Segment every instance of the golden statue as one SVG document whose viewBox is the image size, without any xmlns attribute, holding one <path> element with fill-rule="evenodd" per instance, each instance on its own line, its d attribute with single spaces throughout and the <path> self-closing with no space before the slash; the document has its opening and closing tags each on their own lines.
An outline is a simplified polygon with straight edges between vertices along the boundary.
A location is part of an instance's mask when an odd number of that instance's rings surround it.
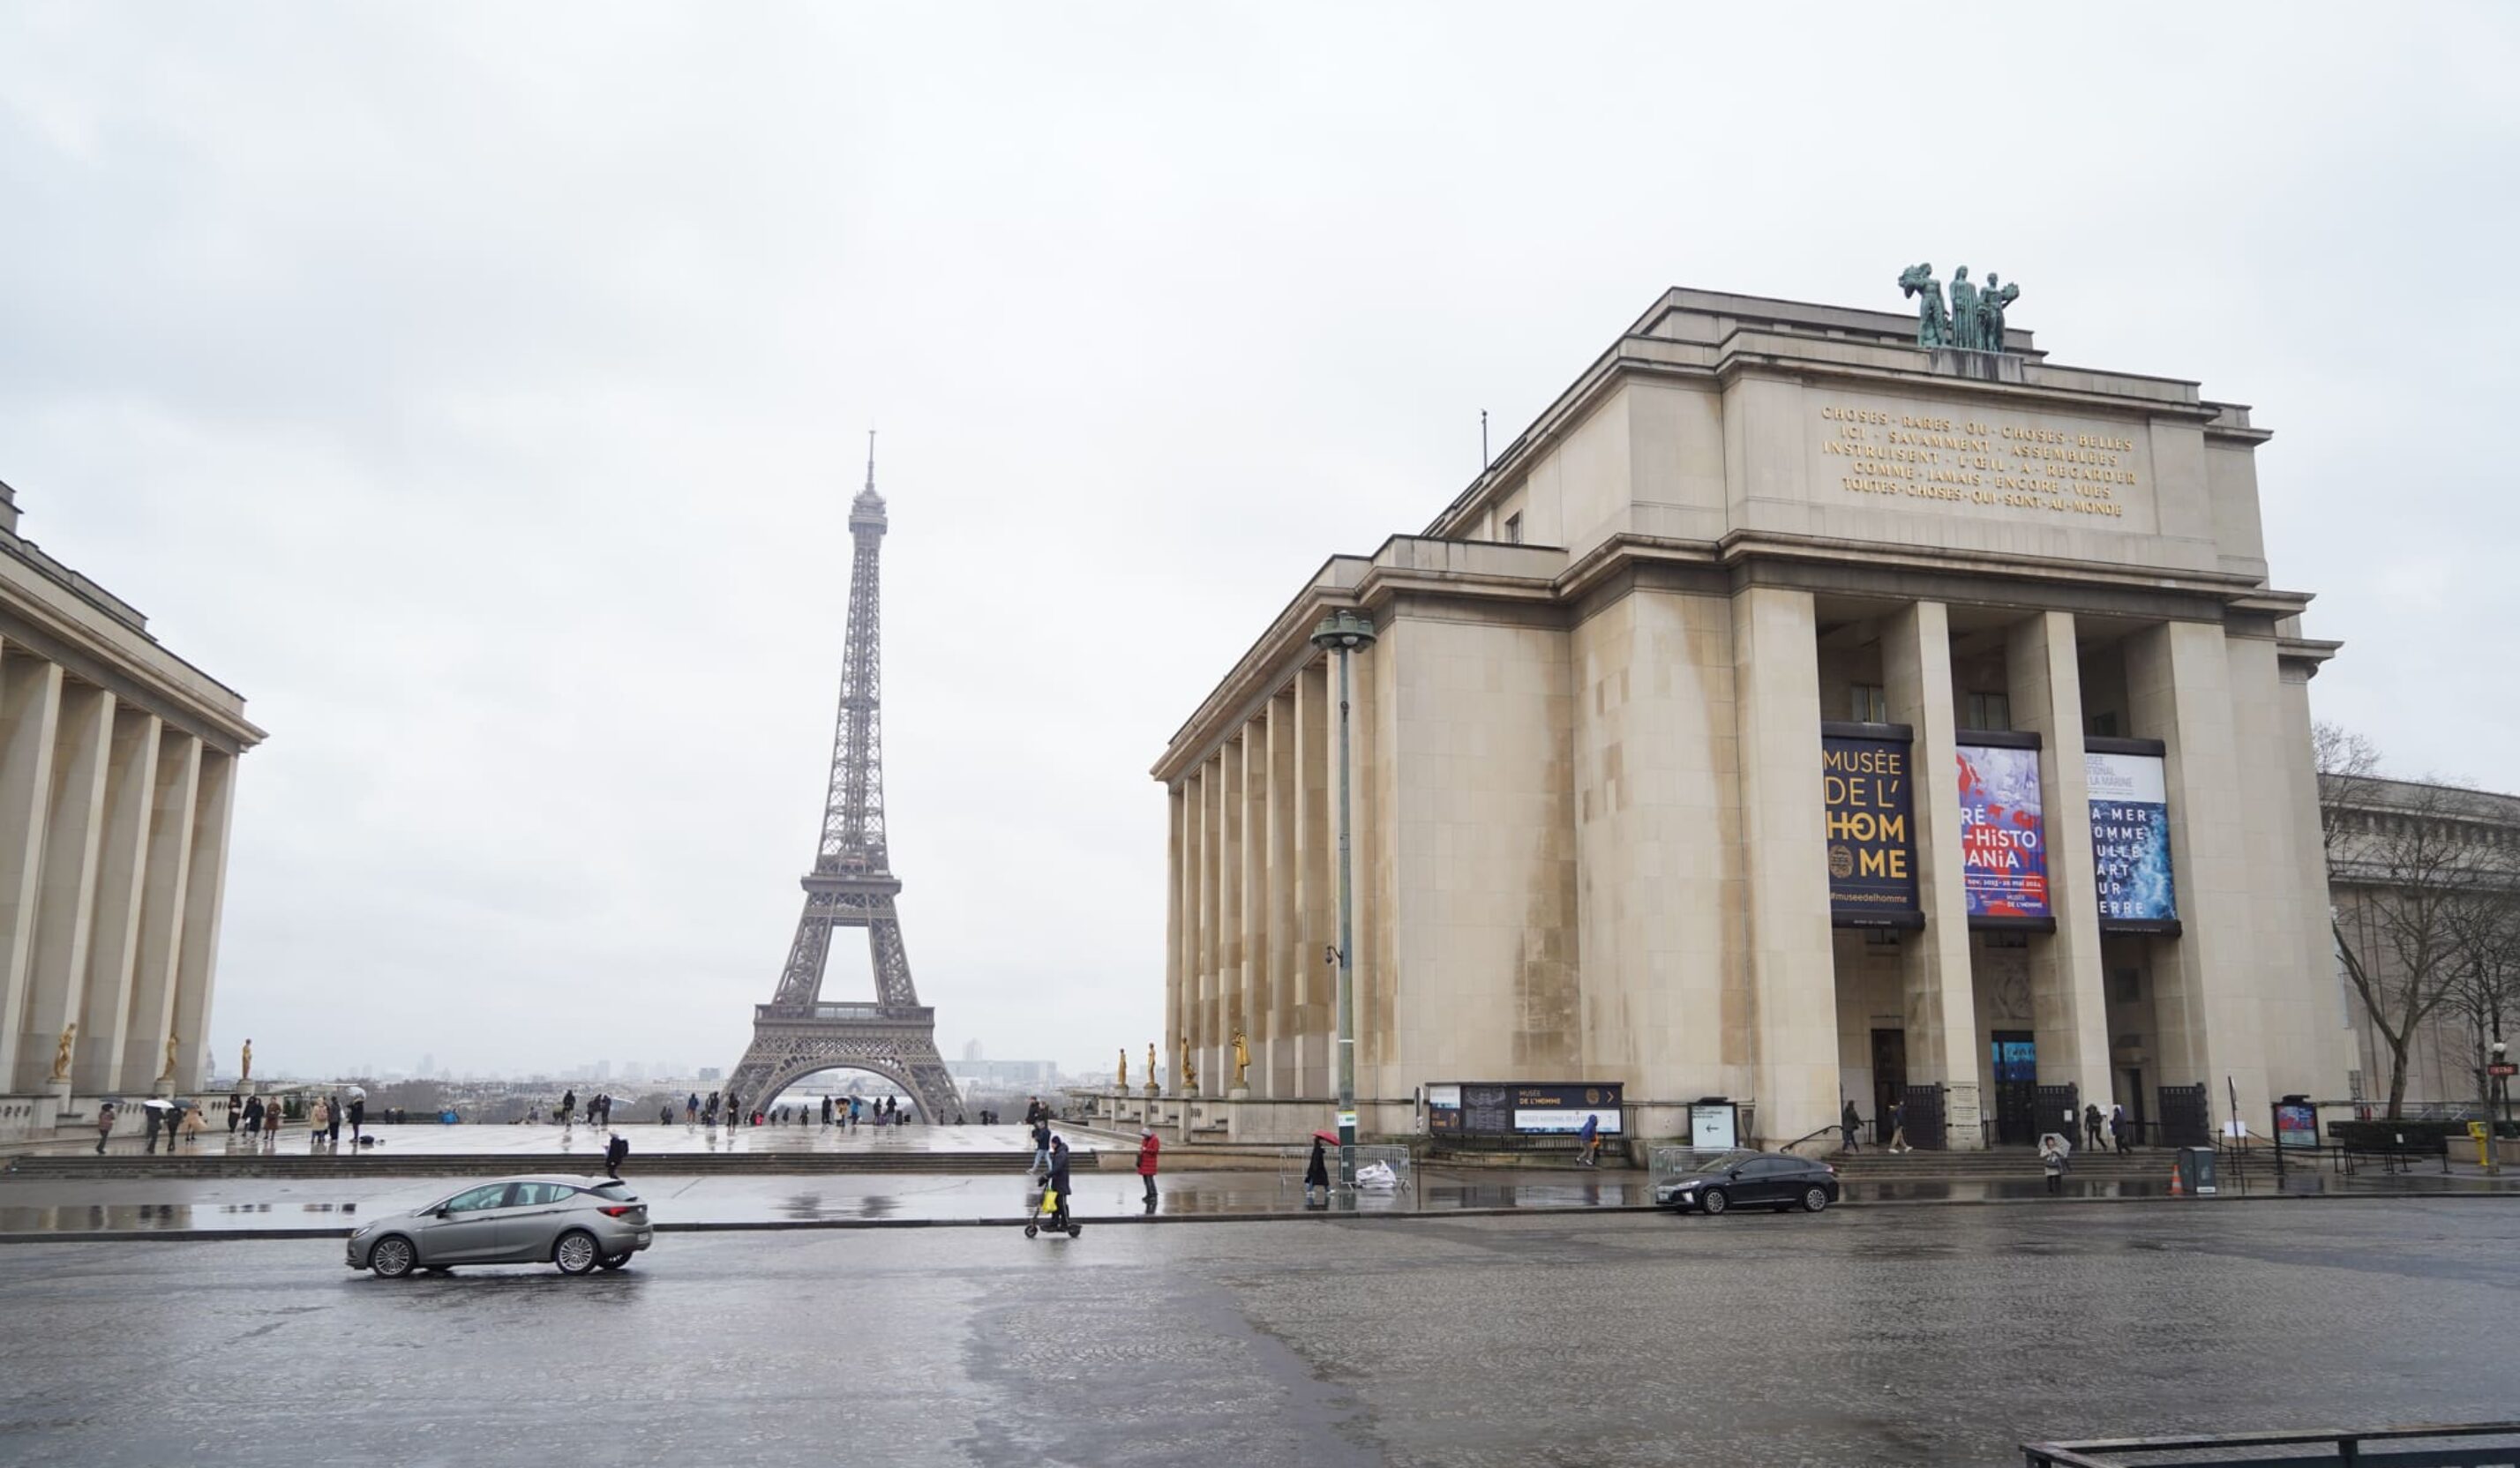
<svg viewBox="0 0 2520 1468">
<path fill-rule="evenodd" d="M 1234 1083 L 1235 1089 L 1244 1089 L 1247 1084 L 1247 1070 L 1250 1060 L 1244 1034 L 1238 1027 L 1232 1036 L 1232 1046 L 1236 1070 Z"/>
<path fill-rule="evenodd" d="M 1179 1090 L 1187 1095 L 1196 1085 L 1197 1076 L 1191 1054 L 1191 1045 L 1186 1036 L 1180 1043 L 1181 1060 L 1179 1082 Z"/>
<path fill-rule="evenodd" d="M 249 1038 L 244 1043 L 241 1056 L 240 1083 L 249 1080 L 252 1054 L 252 1047 Z"/>
<path fill-rule="evenodd" d="M 1118 1053 L 1118 1064 L 1116 1085 L 1118 1089 L 1125 1090 L 1128 1084 L 1127 1053 L 1125 1046 L 1121 1046 Z"/>
<path fill-rule="evenodd" d="M 1157 1084 L 1157 1048 L 1154 1043 L 1149 1043 L 1147 1059 L 1147 1085 L 1153 1089 Z"/>
<path fill-rule="evenodd" d="M 177 1067 L 180 1043 L 180 1036 L 170 1032 L 166 1041 L 164 1054 L 164 1067 L 158 1080 L 168 1080 L 173 1077 Z"/>
<path fill-rule="evenodd" d="M 57 1083 L 68 1079 L 77 1025 L 73 1021 L 61 1032 L 49 1079 Z"/>
</svg>

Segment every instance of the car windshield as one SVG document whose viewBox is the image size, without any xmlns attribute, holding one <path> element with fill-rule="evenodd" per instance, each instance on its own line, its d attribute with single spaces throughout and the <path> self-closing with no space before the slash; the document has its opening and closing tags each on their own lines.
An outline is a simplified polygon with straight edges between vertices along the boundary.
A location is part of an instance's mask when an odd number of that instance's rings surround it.
<svg viewBox="0 0 2520 1468">
<path fill-rule="evenodd" d="M 1737 1167 L 1759 1156 L 1756 1152 L 1737 1149 L 1717 1154 L 1703 1155 L 1689 1161 L 1681 1171 L 1687 1172 L 1719 1172 Z"/>
</svg>

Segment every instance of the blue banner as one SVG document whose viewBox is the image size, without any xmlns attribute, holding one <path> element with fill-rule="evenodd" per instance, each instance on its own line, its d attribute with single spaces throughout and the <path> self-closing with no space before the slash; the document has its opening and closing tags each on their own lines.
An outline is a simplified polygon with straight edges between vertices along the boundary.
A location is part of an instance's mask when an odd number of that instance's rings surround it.
<svg viewBox="0 0 2520 1468">
<path fill-rule="evenodd" d="M 2101 921 L 2159 923 L 2177 920 L 2162 756 L 2089 752 L 2086 757 L 2089 805 Z"/>
</svg>

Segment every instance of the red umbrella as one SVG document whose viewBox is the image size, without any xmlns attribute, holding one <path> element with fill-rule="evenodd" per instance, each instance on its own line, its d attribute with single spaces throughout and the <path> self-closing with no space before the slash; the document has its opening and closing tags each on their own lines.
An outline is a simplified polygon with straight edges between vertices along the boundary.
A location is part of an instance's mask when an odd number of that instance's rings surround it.
<svg viewBox="0 0 2520 1468">
<path fill-rule="evenodd" d="M 1336 1134 L 1317 1130 L 1313 1134 L 1315 1138 L 1328 1144 L 1338 1144 L 1341 1139 Z"/>
</svg>

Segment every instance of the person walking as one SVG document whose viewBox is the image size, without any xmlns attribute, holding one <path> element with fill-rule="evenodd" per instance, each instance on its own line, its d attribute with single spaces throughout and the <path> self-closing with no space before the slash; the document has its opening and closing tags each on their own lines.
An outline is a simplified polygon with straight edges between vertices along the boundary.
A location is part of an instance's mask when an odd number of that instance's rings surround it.
<svg viewBox="0 0 2520 1468">
<path fill-rule="evenodd" d="M 95 1151 L 100 1155 L 105 1153 L 108 1141 L 114 1128 L 117 1119 L 118 1109 L 112 1101 L 100 1102 L 96 1123 L 98 1135 Z"/>
<path fill-rule="evenodd" d="M 1590 1168 L 1596 1166 L 1599 1145 L 1598 1130 L 1599 1126 L 1598 1114 L 1588 1114 L 1579 1133 L 1579 1165 Z"/>
<path fill-rule="evenodd" d="M 329 1118 L 329 1109 L 325 1100 L 319 1096 L 312 1102 L 309 1112 L 310 1149 L 325 1138 Z"/>
<path fill-rule="evenodd" d="M 357 1126 L 360 1102 L 345 1102 L 338 1093 L 333 1099 L 329 1110 L 328 1144 L 337 1148 L 345 1116 L 352 1122 L 354 1148 L 357 1143 Z"/>
<path fill-rule="evenodd" d="M 1050 1166 L 1052 1145 L 1055 1139 L 1047 1121 L 1035 1119 L 1032 1125 L 1032 1139 L 1036 1148 L 1031 1170 L 1037 1173 L 1046 1172 Z"/>
<path fill-rule="evenodd" d="M 1886 1149 L 1895 1154 L 1903 1154 L 1914 1149 L 1906 1141 L 1904 1127 L 1906 1107 L 1903 1099 L 1893 1103 L 1889 1115 L 1892 1135 Z"/>
<path fill-rule="evenodd" d="M 696 1091 L 688 1094 L 684 1109 L 686 1127 L 697 1124 L 699 1112 L 699 1099 Z"/>
<path fill-rule="evenodd" d="M 1860 1155 L 1859 1138 L 1861 1120 L 1850 1098 L 1842 1104 L 1841 1125 L 1845 1150 L 1849 1155 Z"/>
<path fill-rule="evenodd" d="M 2109 1127 L 2115 1150 L 2119 1155 L 2129 1154 L 2133 1124 L 2123 1104 L 2113 1103 L 2109 1121 Z"/>
<path fill-rule="evenodd" d="M 243 1129 L 249 1146 L 258 1139 L 264 1108 L 263 1098 L 252 1095 L 246 1100 L 243 1115 Z"/>
<path fill-rule="evenodd" d="M 354 1083 L 347 1089 L 347 1118 L 352 1134 L 354 1148 L 364 1140 L 362 1133 L 367 1095 L 364 1087 Z M 337 1100 L 335 1137 L 338 1141 L 338 1119 L 341 1112 Z"/>
<path fill-rule="evenodd" d="M 2103 1145 L 2103 1119 L 2095 1104 L 2087 1104 L 2084 1115 L 2085 1130 L 2088 1147 L 2097 1152 Z"/>
<path fill-rule="evenodd" d="M 560 1104 L 560 1120 L 565 1130 L 572 1128 L 576 1102 L 573 1087 L 565 1090 Z"/>
<path fill-rule="evenodd" d="M 1160 1143 L 1153 1128 L 1143 1126 L 1136 1169 L 1144 1181 L 1144 1200 L 1148 1211 L 1152 1212 L 1157 1200 L 1156 1180 Z"/>
<path fill-rule="evenodd" d="M 227 1120 L 226 1127 L 231 1138 L 235 1134 L 242 1115 L 243 1097 L 238 1093 L 230 1093 L 228 1100 Z"/>
<path fill-rule="evenodd" d="M 1328 1206 L 1329 1191 L 1329 1177 L 1324 1139 L 1316 1135 L 1304 1179 L 1307 1207 Z"/>
<path fill-rule="evenodd" d="M 1047 1183 L 1054 1196 L 1053 1227 L 1065 1228 L 1070 1221 L 1070 1153 L 1063 1137 L 1052 1136 Z"/>
<path fill-rule="evenodd" d="M 188 1144 L 197 1144 L 200 1136 L 206 1129 L 205 1119 L 199 1105 L 185 1107 L 182 1113 L 181 1130 L 184 1141 Z"/>
<path fill-rule="evenodd" d="M 608 1176 L 615 1179 L 619 1179 L 619 1167 L 629 1154 L 630 1144 L 624 1135 L 614 1132 L 605 1150 Z"/>
<path fill-rule="evenodd" d="M 143 1103 L 146 1137 L 145 1151 L 151 1153 L 156 1151 L 158 1139 L 162 1127 L 162 1108 L 153 1101 Z"/>
<path fill-rule="evenodd" d="M 2061 1181 L 2065 1164 L 2065 1145 L 2062 1138 L 2054 1133 L 2043 1134 L 2039 1149 L 2039 1156 L 2045 1172 L 2047 1192 L 2051 1196 L 2061 1194 Z"/>
</svg>

